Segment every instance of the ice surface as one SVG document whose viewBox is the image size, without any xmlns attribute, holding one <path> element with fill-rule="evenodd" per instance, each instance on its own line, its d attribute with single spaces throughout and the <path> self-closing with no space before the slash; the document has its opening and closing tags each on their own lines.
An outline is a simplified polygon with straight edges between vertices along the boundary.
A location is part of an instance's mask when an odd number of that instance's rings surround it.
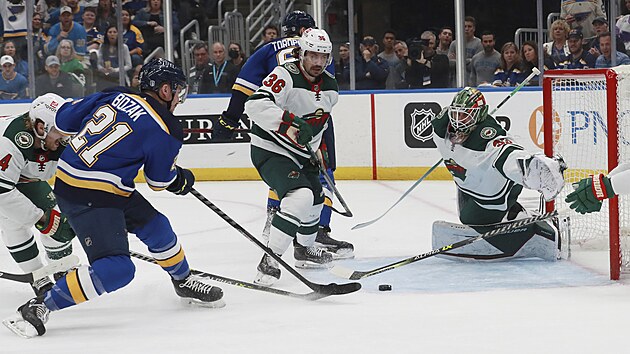
<svg viewBox="0 0 630 354">
<path fill-rule="evenodd" d="M 580 353 L 629 352 L 625 339 L 629 331 L 627 316 L 630 311 L 630 286 L 607 280 L 605 259 L 584 255 L 589 263 L 579 263 L 575 261 L 548 262 L 532 260 L 498 263 L 458 263 L 442 259 L 430 258 L 362 280 L 363 288 L 360 292 L 311 302 L 253 291 L 223 284 L 227 306 L 221 310 L 184 307 L 179 301 L 166 274 L 157 266 L 137 260 L 136 279 L 127 287 L 91 302 L 51 314 L 46 336 L 27 340 L 17 337 L 4 327 L 0 327 L 0 353 L 314 353 Z M 357 270 L 368 270 L 430 250 L 431 223 L 437 219 L 456 221 L 455 192 L 452 182 L 425 181 L 383 219 L 364 229 L 350 231 L 351 226 L 380 216 L 414 181 L 339 181 L 339 189 L 355 215 L 351 220 L 333 214 L 333 237 L 350 241 L 355 245 L 357 259 L 342 261 L 344 266 Z M 262 253 L 258 248 L 192 196 L 179 197 L 166 192 L 154 193 L 142 185 L 138 188 L 158 209 L 168 216 L 180 238 L 192 267 L 224 276 L 251 281 Z M 266 188 L 262 182 L 209 182 L 196 184 L 196 188 L 252 234 L 259 236 L 265 219 Z M 0 318 L 6 318 L 33 294 L 28 286 L 0 279 Z M 310 290 L 284 270 L 278 288 L 303 293 Z M 323 283 L 344 281 L 322 270 L 303 271 L 308 279 Z M 19 272 L 6 250 L 0 253 L 0 270 Z M 130 236 L 131 249 L 146 254 L 146 249 L 134 236 Z M 392 284 L 392 291 L 378 292 L 378 284 Z M 292 252 L 287 252 L 283 258 L 292 265 Z M 77 241 L 75 247 L 84 258 Z"/>
</svg>

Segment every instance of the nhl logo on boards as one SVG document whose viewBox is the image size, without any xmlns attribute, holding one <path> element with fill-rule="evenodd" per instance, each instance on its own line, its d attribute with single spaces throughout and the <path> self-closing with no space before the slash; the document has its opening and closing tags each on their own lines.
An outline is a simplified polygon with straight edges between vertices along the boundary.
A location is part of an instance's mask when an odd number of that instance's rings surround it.
<svg viewBox="0 0 630 354">
<path fill-rule="evenodd" d="M 439 104 L 435 102 L 413 102 L 406 105 L 404 109 L 405 142 L 408 147 L 415 148 L 435 148 L 436 146 L 432 140 L 433 132 L 433 128 L 431 124 L 432 119 L 442 110 Z"/>
</svg>

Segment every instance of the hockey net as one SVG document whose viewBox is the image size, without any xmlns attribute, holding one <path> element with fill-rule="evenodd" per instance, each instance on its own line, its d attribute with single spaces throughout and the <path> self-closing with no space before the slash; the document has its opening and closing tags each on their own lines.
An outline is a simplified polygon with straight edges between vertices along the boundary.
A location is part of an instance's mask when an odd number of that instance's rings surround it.
<svg viewBox="0 0 630 354">
<path fill-rule="evenodd" d="M 621 66 L 609 69 L 565 70 L 553 70 L 545 72 L 543 85 L 545 153 L 549 156 L 557 153 L 563 156 L 569 168 L 565 173 L 566 186 L 553 204 L 548 204 L 548 209 L 569 207 L 564 199 L 573 189 L 570 184 L 596 173 L 607 173 L 620 163 L 630 161 L 630 128 L 630 66 Z M 630 199 L 620 196 L 604 202 L 600 212 L 583 215 L 574 212 L 570 212 L 570 246 L 572 250 L 608 250 L 611 279 L 618 280 L 621 274 L 630 272 Z"/>
</svg>

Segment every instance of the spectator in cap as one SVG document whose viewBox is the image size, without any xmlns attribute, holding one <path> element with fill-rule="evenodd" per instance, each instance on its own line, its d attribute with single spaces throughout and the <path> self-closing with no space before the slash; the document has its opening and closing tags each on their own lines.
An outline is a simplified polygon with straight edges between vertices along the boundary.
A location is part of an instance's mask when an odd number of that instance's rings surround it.
<svg viewBox="0 0 630 354">
<path fill-rule="evenodd" d="M 609 32 L 609 27 L 606 18 L 602 17 L 596 17 L 592 22 L 595 33 L 593 37 L 584 39 L 584 48 L 590 52 L 593 56 L 597 58 L 602 54 L 600 49 L 599 36 L 602 34 Z M 617 40 L 617 50 L 625 53 L 625 48 L 623 43 L 621 40 Z"/>
<path fill-rule="evenodd" d="M 65 98 L 81 96 L 79 92 L 73 92 L 73 86 L 71 77 L 66 73 L 60 70 L 61 63 L 57 56 L 51 55 L 46 58 L 45 65 L 46 73 L 40 75 L 36 78 L 35 87 L 36 97 L 48 93 L 55 93 Z"/>
<path fill-rule="evenodd" d="M 611 43 L 611 32 L 605 32 L 599 35 L 599 43 L 601 50 L 601 55 L 597 58 L 595 66 L 597 68 L 608 68 L 612 67 L 612 52 L 613 54 Z M 630 58 L 625 53 L 618 51 L 614 51 L 616 56 L 616 65 L 626 65 L 630 64 Z"/>
<path fill-rule="evenodd" d="M 4 100 L 17 99 L 23 99 L 27 98 L 27 93 L 28 81 L 24 76 L 16 72 L 14 59 L 10 55 L 5 55 L 0 58 L 0 66 L 2 66 L 2 80 L 0 80 L 0 98 Z"/>
<path fill-rule="evenodd" d="M 25 77 L 28 77 L 28 63 L 19 56 L 15 42 L 12 40 L 5 41 L 3 46 L 2 55 L 7 55 L 11 56 L 14 60 L 15 66 L 15 71 L 19 73 Z"/>
<path fill-rule="evenodd" d="M 51 27 L 49 31 L 49 40 L 45 47 L 46 53 L 49 55 L 55 55 L 58 44 L 64 39 L 68 39 L 72 41 L 77 55 L 82 59 L 86 54 L 87 33 L 84 27 L 76 21 L 73 21 L 72 9 L 68 6 L 64 6 L 60 8 L 60 22 Z"/>
<path fill-rule="evenodd" d="M 568 35 L 568 45 L 571 56 L 566 61 L 558 64 L 557 69 L 579 69 L 594 68 L 596 59 L 593 55 L 583 49 L 582 43 L 583 39 L 583 33 L 578 29 L 572 29 Z"/>
<path fill-rule="evenodd" d="M 379 48 L 375 40 L 372 36 L 365 36 L 360 45 L 360 56 L 355 57 L 356 89 L 367 90 L 384 89 L 389 72 L 389 67 L 388 63 L 377 55 Z"/>
<path fill-rule="evenodd" d="M 79 6 L 79 0 L 66 0 L 65 5 L 51 12 L 47 22 L 50 26 L 54 26 L 56 24 L 60 22 L 61 14 L 65 11 L 69 11 L 72 17 L 72 20 L 78 23 L 82 24 L 83 20 L 82 18 L 85 6 Z"/>
</svg>

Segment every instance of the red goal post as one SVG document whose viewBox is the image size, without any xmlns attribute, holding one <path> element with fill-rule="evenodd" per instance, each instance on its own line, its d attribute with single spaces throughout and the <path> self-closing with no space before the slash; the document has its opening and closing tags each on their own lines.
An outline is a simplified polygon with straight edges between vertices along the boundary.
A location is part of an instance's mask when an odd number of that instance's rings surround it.
<svg viewBox="0 0 630 354">
<path fill-rule="evenodd" d="M 622 162 L 630 162 L 630 144 L 626 138 L 630 138 L 630 66 L 621 66 L 609 69 L 553 70 L 545 72 L 543 82 L 543 126 L 545 155 L 561 154 L 569 166 L 565 176 L 566 185 L 562 193 L 552 202 L 547 205 L 547 210 L 553 210 L 554 206 L 567 206 L 563 199 L 572 189 L 570 185 L 591 174 L 600 173 L 607 173 Z M 604 202 L 601 212 L 584 215 L 572 212 L 570 216 L 571 249 L 602 250 L 609 249 L 608 255 L 611 279 L 618 280 L 622 271 L 630 269 L 630 201 L 627 196 L 619 196 Z"/>
</svg>

